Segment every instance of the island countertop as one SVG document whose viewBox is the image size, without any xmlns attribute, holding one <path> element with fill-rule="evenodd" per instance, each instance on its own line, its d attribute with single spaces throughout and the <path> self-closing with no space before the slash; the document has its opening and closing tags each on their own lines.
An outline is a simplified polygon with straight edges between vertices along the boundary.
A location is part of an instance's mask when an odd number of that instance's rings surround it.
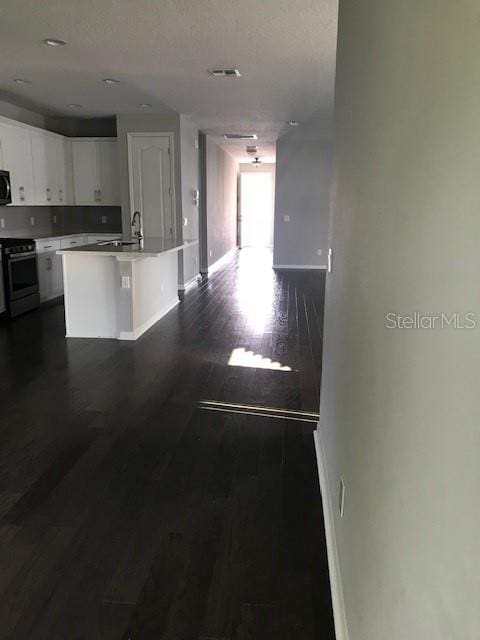
<svg viewBox="0 0 480 640">
<path fill-rule="evenodd" d="M 91 245 L 76 246 L 71 248 L 58 250 L 56 253 L 60 255 L 66 255 L 70 254 L 85 255 L 108 256 L 120 258 L 135 259 L 151 257 L 157 257 L 163 254 L 182 250 L 198 243 L 198 240 L 194 239 L 183 240 L 181 243 L 171 239 L 159 238 L 145 238 L 141 244 L 136 241 L 130 241 L 134 243 L 116 246 L 110 243 L 103 244 L 99 243 Z"/>
</svg>

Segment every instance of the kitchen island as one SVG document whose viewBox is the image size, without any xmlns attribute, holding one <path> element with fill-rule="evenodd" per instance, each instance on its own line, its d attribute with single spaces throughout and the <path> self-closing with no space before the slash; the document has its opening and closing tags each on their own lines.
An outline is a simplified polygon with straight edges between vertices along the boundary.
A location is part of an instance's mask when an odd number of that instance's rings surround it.
<svg viewBox="0 0 480 640">
<path fill-rule="evenodd" d="M 180 243 L 168 239 L 146 238 L 142 241 L 120 242 L 107 242 L 59 250 L 57 254 L 62 255 L 65 307 L 66 337 L 111 338 L 122 340 L 136 340 L 178 303 L 178 251 L 199 242 L 195 240 L 186 240 Z"/>
</svg>

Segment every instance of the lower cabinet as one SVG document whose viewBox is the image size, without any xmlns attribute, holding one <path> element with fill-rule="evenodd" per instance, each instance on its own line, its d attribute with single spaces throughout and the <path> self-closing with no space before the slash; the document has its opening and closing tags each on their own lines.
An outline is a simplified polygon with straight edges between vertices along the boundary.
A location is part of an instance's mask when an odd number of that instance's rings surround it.
<svg viewBox="0 0 480 640">
<path fill-rule="evenodd" d="M 46 251 L 37 255 L 39 282 L 40 296 L 41 302 L 46 301 L 54 298 L 63 295 L 63 283 L 62 260 L 61 256 L 57 255 L 55 251 Z"/>
<path fill-rule="evenodd" d="M 55 254 L 58 249 L 65 249 L 88 244 L 93 244 L 102 241 L 114 240 L 122 238 L 120 234 L 100 234 L 98 235 L 73 235 L 60 238 L 47 238 L 36 241 L 40 297 L 41 301 L 43 302 L 63 295 L 63 273 L 62 256 Z"/>
</svg>

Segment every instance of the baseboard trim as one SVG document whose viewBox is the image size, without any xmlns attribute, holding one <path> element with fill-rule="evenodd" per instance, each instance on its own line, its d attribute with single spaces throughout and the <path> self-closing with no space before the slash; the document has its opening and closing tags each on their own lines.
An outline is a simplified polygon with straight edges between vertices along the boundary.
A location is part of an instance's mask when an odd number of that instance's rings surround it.
<svg viewBox="0 0 480 640">
<path fill-rule="evenodd" d="M 274 269 L 291 270 L 327 270 L 327 265 L 303 265 L 281 264 L 274 264 L 273 267 Z"/>
<path fill-rule="evenodd" d="M 230 250 L 210 266 L 208 268 L 208 274 L 210 275 L 216 271 L 231 260 L 238 250 L 238 246 L 236 246 Z"/>
<path fill-rule="evenodd" d="M 174 299 L 172 302 L 168 304 L 157 313 L 133 331 L 124 331 L 119 333 L 118 340 L 126 340 L 133 341 L 138 339 L 142 335 L 179 303 L 178 297 Z"/>
<path fill-rule="evenodd" d="M 330 490 L 326 462 L 326 452 L 324 439 L 319 425 L 313 435 L 314 439 L 323 509 L 324 515 L 330 582 L 335 626 L 336 640 L 349 640 L 344 598 L 335 532 L 333 510 L 332 494 Z"/>
<path fill-rule="evenodd" d="M 191 286 L 197 282 L 198 276 L 201 274 L 197 274 L 192 278 L 187 282 L 188 283 L 178 285 L 178 290 L 181 291 L 185 291 Z"/>
</svg>

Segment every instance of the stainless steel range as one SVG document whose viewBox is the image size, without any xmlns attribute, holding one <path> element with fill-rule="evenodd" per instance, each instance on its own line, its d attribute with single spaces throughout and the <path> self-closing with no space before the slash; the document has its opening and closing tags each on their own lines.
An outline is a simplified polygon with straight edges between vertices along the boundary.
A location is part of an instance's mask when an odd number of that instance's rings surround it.
<svg viewBox="0 0 480 640">
<path fill-rule="evenodd" d="M 23 313 L 38 307 L 40 302 L 36 249 L 34 239 L 0 238 L 0 248 L 3 278 L 4 300 L 4 312 L 10 317 L 15 317 Z"/>
</svg>

